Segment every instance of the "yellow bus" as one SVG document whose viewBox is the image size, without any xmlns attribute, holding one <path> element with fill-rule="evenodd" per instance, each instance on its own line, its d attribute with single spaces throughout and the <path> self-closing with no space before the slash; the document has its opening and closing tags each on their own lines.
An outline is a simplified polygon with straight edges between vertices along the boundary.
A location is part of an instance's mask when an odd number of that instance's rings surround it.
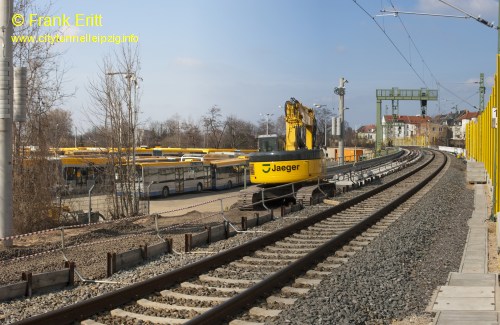
<svg viewBox="0 0 500 325">
<path fill-rule="evenodd" d="M 60 157 L 57 159 L 59 163 L 65 185 L 69 186 L 69 190 L 72 192 L 84 192 L 89 190 L 94 185 L 99 185 L 104 186 L 109 184 L 111 180 L 113 168 L 108 157 L 98 156 L 76 156 L 72 157 Z"/>
</svg>

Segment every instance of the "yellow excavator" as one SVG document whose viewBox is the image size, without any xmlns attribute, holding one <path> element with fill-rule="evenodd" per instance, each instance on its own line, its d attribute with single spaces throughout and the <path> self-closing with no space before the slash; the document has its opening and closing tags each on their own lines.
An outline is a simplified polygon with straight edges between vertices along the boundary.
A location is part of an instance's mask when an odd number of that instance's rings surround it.
<svg viewBox="0 0 500 325">
<path fill-rule="evenodd" d="M 250 175 L 250 181 L 259 186 L 253 186 L 240 192 L 240 208 L 250 206 L 263 199 L 282 198 L 289 189 L 285 187 L 269 188 L 270 186 L 293 183 L 292 195 L 294 195 L 293 200 L 300 201 L 305 205 L 312 204 L 317 198 L 318 194 L 330 194 L 334 187 L 327 185 L 318 188 L 319 180 L 326 175 L 326 163 L 324 151 L 315 145 L 316 121 L 313 109 L 303 106 L 296 98 L 292 98 L 284 104 L 285 113 L 286 133 L 284 150 L 280 150 L 277 135 L 259 136 L 258 140 L 259 146 L 259 151 L 249 155 Z M 267 188 L 262 197 L 262 188 Z"/>
<path fill-rule="evenodd" d="M 307 180 L 324 175 L 325 171 L 324 151 L 315 147 L 315 142 L 316 122 L 313 110 L 303 105 L 293 97 L 285 103 L 285 119 L 286 127 L 285 150 L 265 150 L 266 147 L 262 146 L 262 137 L 259 138 L 259 152 L 250 155 L 250 182 L 257 184 L 280 184 Z M 277 148 L 277 144 L 271 147 Z"/>
</svg>

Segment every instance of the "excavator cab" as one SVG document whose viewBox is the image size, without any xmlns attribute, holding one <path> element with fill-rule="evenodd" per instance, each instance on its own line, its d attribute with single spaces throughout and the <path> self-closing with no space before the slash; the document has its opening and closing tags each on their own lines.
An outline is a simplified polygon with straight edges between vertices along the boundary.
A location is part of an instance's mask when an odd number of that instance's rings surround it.
<svg viewBox="0 0 500 325">
<path fill-rule="evenodd" d="M 278 137 L 277 134 L 271 134 L 269 135 L 259 135 L 258 138 L 258 151 L 261 152 L 267 152 L 276 151 L 280 150 L 278 141 Z"/>
</svg>

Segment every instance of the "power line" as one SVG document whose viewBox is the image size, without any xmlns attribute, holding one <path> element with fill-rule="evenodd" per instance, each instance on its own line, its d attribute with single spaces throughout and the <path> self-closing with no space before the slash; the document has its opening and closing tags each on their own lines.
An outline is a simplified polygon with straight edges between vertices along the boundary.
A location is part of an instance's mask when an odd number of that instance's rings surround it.
<svg viewBox="0 0 500 325">
<path fill-rule="evenodd" d="M 409 38 L 413 46 L 417 52 L 424 66 L 425 66 L 436 83 L 439 83 L 432 71 L 427 64 L 421 53 L 419 49 L 415 43 L 407 28 L 402 19 L 400 16 L 397 16 L 400 22 Z M 396 11 L 396 9 L 392 1 L 393 0 L 390 0 L 391 5 Z"/>
<path fill-rule="evenodd" d="M 477 109 L 477 107 L 468 102 L 467 99 L 468 99 L 474 95 L 474 94 L 466 99 L 461 98 L 460 96 L 449 89 L 443 86 L 439 81 L 430 68 L 423 57 L 419 49 L 413 40 L 401 17 L 397 15 L 398 18 L 405 31 L 414 47 L 421 59 L 421 60 L 425 67 L 429 72 L 432 78 L 433 78 L 437 85 L 444 89 L 451 94 L 462 101 L 460 102 L 464 102 L 466 103 L 472 107 Z M 393 9 L 396 11 L 396 9 L 394 5 L 392 0 L 389 0 L 390 3 Z M 445 1 L 439 0 L 440 1 L 446 4 L 447 4 Z M 472 18 L 476 18 L 470 15 L 468 15 Z M 468 13 L 463 12 L 466 14 Z"/>
<path fill-rule="evenodd" d="M 477 106 L 474 105 L 467 101 L 467 99 L 473 96 L 479 92 L 477 92 L 475 93 L 466 99 L 463 98 L 458 95 L 444 86 L 440 83 L 438 83 L 438 87 L 440 87 L 447 91 L 447 92 L 451 94 L 457 98 L 461 100 L 461 102 L 463 102 L 476 109 L 478 109 Z"/>
<path fill-rule="evenodd" d="M 426 87 L 427 87 L 427 85 L 425 81 L 419 74 L 405 56 L 391 38 L 382 27 L 375 19 L 375 18 L 366 11 L 357 1 L 358 0 L 352 0 L 356 5 L 372 19 L 381 31 L 382 31 L 389 41 L 404 60 L 410 67 L 415 74 Z"/>
<path fill-rule="evenodd" d="M 410 41 L 420 58 L 424 66 L 429 72 L 432 79 L 436 82 L 437 86 L 442 88 L 452 95 L 476 109 L 477 107 L 468 102 L 466 99 L 464 99 L 454 92 L 442 85 L 432 71 L 423 57 L 421 52 L 415 43 L 407 28 L 402 19 L 399 15 L 395 14 L 394 16 L 398 17 L 398 18 Z M 410 67 L 426 87 L 428 87 L 427 84 L 421 76 L 416 71 L 411 63 L 396 45 L 385 31 L 372 15 L 371 15 L 355 0 L 352 1 L 370 17 L 389 40 Z M 479 21 L 480 23 L 480 17 L 477 18 L 465 12 L 464 13 L 470 17 Z M 392 0 L 388 0 L 396 13 L 397 11 L 392 1 Z M 463 11 L 454 7 L 442 0 L 437 0 L 451 6 L 452 7 L 463 12 Z"/>
</svg>

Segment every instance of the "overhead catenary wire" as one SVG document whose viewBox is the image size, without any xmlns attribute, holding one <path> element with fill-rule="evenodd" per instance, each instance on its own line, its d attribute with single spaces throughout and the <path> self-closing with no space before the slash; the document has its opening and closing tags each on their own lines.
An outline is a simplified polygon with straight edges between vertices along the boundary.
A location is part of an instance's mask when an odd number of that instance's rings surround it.
<svg viewBox="0 0 500 325">
<path fill-rule="evenodd" d="M 477 94 L 477 92 L 472 95 L 466 99 L 464 99 L 460 96 L 454 92 L 442 85 L 442 84 L 437 78 L 432 71 L 425 60 L 419 49 L 415 43 L 402 19 L 398 14 L 397 16 L 398 18 L 405 31 L 414 47 L 420 57 L 422 62 L 425 67 L 429 72 L 432 79 L 436 82 L 437 86 L 442 88 L 463 102 L 471 106 L 472 107 L 477 109 L 477 107 L 468 102 L 467 99 L 468 99 L 476 94 Z M 395 11 L 398 9 L 396 9 L 392 0 L 389 0 L 390 4 Z M 474 18 L 475 19 L 476 18 L 470 15 L 469 16 L 470 18 Z M 444 1 L 438 0 L 444 3 L 447 3 Z M 462 12 L 466 14 L 468 13 L 466 13 L 460 10 Z"/>
<path fill-rule="evenodd" d="M 428 71 L 430 75 L 437 85 L 438 89 L 440 87 L 442 88 L 455 97 L 463 102 L 476 109 L 477 107 L 443 85 L 434 74 L 430 68 L 409 32 L 406 26 L 400 16 L 396 14 L 393 15 L 398 18 L 401 24 L 411 43 L 415 49 L 421 61 L 424 66 Z M 413 71 L 427 88 L 427 84 L 422 76 L 417 72 L 412 64 L 397 46 L 387 33 L 383 27 L 376 21 L 374 16 L 370 15 L 367 10 L 360 5 L 357 0 L 353 0 L 354 3 L 372 19 L 379 28 L 389 40 Z M 438 0 L 464 13 L 469 17 L 478 20 L 480 23 L 480 17 L 475 17 L 449 4 L 446 1 Z M 399 12 L 395 7 L 392 0 L 389 1 L 395 13 Z M 463 16 L 458 18 L 464 18 Z"/>
<path fill-rule="evenodd" d="M 384 34 L 399 54 L 409 66 L 421 82 L 427 87 L 427 83 L 425 81 L 415 69 L 411 63 L 406 57 L 395 43 L 387 33 L 383 27 L 376 21 L 374 16 L 373 16 L 363 7 L 356 1 L 358 0 L 352 0 L 361 10 L 373 20 L 378 27 Z"/>
<path fill-rule="evenodd" d="M 479 93 L 478 90 L 473 94 L 465 99 L 460 96 L 454 92 L 444 86 L 436 77 L 425 61 L 423 57 L 405 25 L 402 20 L 400 16 L 396 14 L 395 16 L 397 16 L 406 33 L 410 39 L 418 54 L 422 60 L 422 62 L 429 72 L 431 76 L 434 80 L 436 82 L 437 86 L 442 88 L 452 95 L 459 99 L 462 102 L 476 109 L 478 109 L 476 105 L 472 104 L 466 100 Z M 456 18 L 470 18 L 474 19 L 483 24 L 489 27 L 493 27 L 493 23 L 490 23 L 480 17 L 476 17 L 461 9 L 443 0 L 437 0 L 457 10 L 466 15 L 466 16 L 443 15 L 439 14 L 425 14 L 432 16 L 440 16 Z M 395 13 L 406 13 L 397 10 L 392 1 L 393 0 L 389 0 L 393 9 Z M 414 14 L 418 13 L 408 12 Z"/>
<path fill-rule="evenodd" d="M 442 84 L 434 74 L 432 70 L 430 68 L 423 56 L 421 52 L 414 41 L 402 19 L 399 15 L 397 17 L 403 27 L 404 30 L 420 58 L 422 63 L 424 66 L 428 71 L 430 75 L 435 82 L 437 86 L 442 88 L 457 98 L 466 103 L 472 107 L 476 108 L 474 105 L 470 104 L 467 100 L 460 97 L 460 96 L 449 89 L 443 86 Z M 392 0 L 389 0 L 390 3 L 392 7 L 395 11 L 397 10 Z"/>
<path fill-rule="evenodd" d="M 452 95 L 461 100 L 461 102 L 463 102 L 476 109 L 477 109 L 477 106 L 474 105 L 470 103 L 470 102 L 458 95 L 454 92 L 449 89 L 442 84 L 440 83 L 438 83 L 438 87 L 440 87 L 442 88 Z M 473 96 L 479 92 L 475 92 L 474 94 L 467 98 L 469 98 Z"/>
<path fill-rule="evenodd" d="M 435 81 L 437 83 L 439 83 L 437 79 L 428 65 L 425 60 L 421 52 L 414 41 L 408 30 L 401 17 L 397 16 L 410 41 L 415 49 L 421 60 L 421 61 L 425 67 L 429 72 L 431 76 Z M 393 0 L 390 0 L 391 6 L 395 9 L 396 9 L 392 1 Z"/>
</svg>

